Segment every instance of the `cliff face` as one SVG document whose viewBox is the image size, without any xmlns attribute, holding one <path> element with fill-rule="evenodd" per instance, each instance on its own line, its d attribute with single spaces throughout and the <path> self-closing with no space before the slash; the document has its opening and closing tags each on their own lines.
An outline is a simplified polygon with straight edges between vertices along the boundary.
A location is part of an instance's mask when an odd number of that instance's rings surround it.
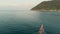
<svg viewBox="0 0 60 34">
<path fill-rule="evenodd" d="M 31 10 L 60 10 L 60 1 L 54 0 L 56 1 L 45 1 L 32 8 Z"/>
</svg>

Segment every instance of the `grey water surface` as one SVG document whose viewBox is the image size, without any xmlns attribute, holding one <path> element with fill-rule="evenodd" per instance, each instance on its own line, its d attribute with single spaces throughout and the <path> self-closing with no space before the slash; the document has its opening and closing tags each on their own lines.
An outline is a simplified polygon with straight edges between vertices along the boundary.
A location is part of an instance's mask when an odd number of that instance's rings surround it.
<svg viewBox="0 0 60 34">
<path fill-rule="evenodd" d="M 27 11 L 23 10 L 18 10 L 20 11 L 16 10 L 3 10 L 5 11 L 0 11 L 0 34 L 39 34 L 39 32 L 41 24 L 45 25 L 44 26 L 44 27 L 46 34 L 60 34 L 60 12 L 47 12 L 33 11 L 29 11 L 25 10 Z"/>
</svg>

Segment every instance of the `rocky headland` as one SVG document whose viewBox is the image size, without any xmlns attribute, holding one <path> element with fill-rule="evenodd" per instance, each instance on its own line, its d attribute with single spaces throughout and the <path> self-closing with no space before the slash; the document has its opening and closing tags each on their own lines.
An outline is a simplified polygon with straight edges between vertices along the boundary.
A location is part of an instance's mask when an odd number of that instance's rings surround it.
<svg viewBox="0 0 60 34">
<path fill-rule="evenodd" d="M 60 11 L 60 0 L 53 0 L 51 1 L 44 1 L 39 4 L 31 9 L 31 10 L 35 10 L 44 11 Z"/>
</svg>

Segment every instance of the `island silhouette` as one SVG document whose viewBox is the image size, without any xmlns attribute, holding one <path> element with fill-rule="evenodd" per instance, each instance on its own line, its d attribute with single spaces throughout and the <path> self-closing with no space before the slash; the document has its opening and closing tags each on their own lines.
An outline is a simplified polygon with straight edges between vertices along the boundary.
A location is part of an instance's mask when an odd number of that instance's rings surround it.
<svg viewBox="0 0 60 34">
<path fill-rule="evenodd" d="M 40 3 L 36 6 L 31 9 L 32 10 L 42 10 L 46 11 L 44 10 L 53 11 L 60 11 L 60 0 L 53 0 L 49 1 L 44 1 Z"/>
</svg>

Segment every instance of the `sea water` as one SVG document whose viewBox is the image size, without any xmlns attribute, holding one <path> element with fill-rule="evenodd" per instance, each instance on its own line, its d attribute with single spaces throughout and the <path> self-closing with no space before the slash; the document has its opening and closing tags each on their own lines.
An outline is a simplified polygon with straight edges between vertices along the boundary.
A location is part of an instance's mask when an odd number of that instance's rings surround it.
<svg viewBox="0 0 60 34">
<path fill-rule="evenodd" d="M 23 10 L 0 10 L 0 34 L 39 34 L 41 24 L 45 25 L 44 26 L 44 29 L 46 33 L 47 34 L 60 34 L 60 12 L 43 12 L 37 11 Z"/>
</svg>

